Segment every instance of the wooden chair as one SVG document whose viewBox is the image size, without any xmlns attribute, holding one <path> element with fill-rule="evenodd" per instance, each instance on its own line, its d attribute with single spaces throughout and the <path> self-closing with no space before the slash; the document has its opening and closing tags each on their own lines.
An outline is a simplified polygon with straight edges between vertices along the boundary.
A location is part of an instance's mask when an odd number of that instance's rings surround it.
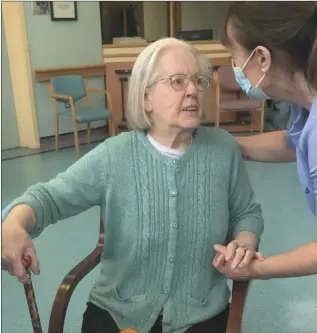
<svg viewBox="0 0 317 333">
<path fill-rule="evenodd" d="M 251 117 L 250 128 L 250 132 L 253 132 L 257 114 L 260 113 L 260 132 L 263 132 L 264 126 L 264 101 L 254 100 L 249 99 L 242 91 L 240 87 L 236 81 L 233 70 L 231 66 L 221 66 L 213 72 L 213 78 L 216 85 L 216 119 L 215 123 L 216 127 L 220 127 L 221 113 L 226 112 L 243 112 L 248 111 Z"/>
<path fill-rule="evenodd" d="M 76 155 L 80 157 L 79 148 L 78 127 L 78 123 L 87 123 L 87 142 L 91 143 L 91 129 L 90 124 L 95 121 L 106 120 L 108 121 L 108 136 L 114 136 L 116 132 L 114 123 L 112 120 L 112 102 L 110 94 L 107 90 L 92 88 L 89 87 L 87 82 L 82 76 L 76 75 L 66 75 L 64 76 L 57 76 L 52 78 L 48 86 L 49 93 L 53 102 L 55 117 L 55 147 L 57 151 L 59 148 L 59 116 L 65 116 L 72 117 L 74 130 L 74 138 L 76 151 Z M 100 93 L 105 94 L 107 101 L 107 108 L 97 108 L 90 105 L 90 93 Z M 84 106 L 78 106 L 75 103 L 85 97 L 86 105 Z"/>
<path fill-rule="evenodd" d="M 68 273 L 60 285 L 53 304 L 49 324 L 48 333 L 64 333 L 64 323 L 69 302 L 73 292 L 78 283 L 96 267 L 100 263 L 101 255 L 103 251 L 104 237 L 104 228 L 102 220 L 100 220 L 100 232 L 98 242 L 96 248 L 81 262 Z M 232 300 L 230 309 L 227 333 L 241 333 L 241 328 L 244 304 L 246 299 L 249 285 L 249 282 L 238 282 L 234 281 L 233 284 Z M 133 330 L 127 330 L 133 332 Z"/>
</svg>

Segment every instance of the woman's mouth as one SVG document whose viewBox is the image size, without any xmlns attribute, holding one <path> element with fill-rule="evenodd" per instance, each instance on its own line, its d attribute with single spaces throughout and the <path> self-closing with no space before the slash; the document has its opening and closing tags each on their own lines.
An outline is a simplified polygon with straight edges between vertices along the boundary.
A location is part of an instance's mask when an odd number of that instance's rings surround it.
<svg viewBox="0 0 317 333">
<path fill-rule="evenodd" d="M 196 112 L 198 109 L 198 107 L 194 105 L 193 105 L 183 108 L 183 111 L 194 112 Z"/>
</svg>

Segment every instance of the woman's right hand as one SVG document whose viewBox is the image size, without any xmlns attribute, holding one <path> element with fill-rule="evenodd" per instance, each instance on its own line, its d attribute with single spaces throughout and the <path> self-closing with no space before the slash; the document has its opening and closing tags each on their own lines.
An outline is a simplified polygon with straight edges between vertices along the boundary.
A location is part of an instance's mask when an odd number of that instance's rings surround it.
<svg viewBox="0 0 317 333">
<path fill-rule="evenodd" d="M 36 251 L 31 238 L 25 228 L 21 224 L 16 221 L 12 221 L 11 219 L 6 219 L 2 225 L 2 261 L 1 265 L 3 269 L 7 270 L 10 274 L 17 277 L 21 283 L 26 283 L 28 279 L 26 271 L 22 263 L 22 257 L 25 255 L 29 255 L 31 258 L 31 265 L 30 267 L 33 273 L 39 274 L 39 263 L 38 259 L 36 255 Z"/>
</svg>

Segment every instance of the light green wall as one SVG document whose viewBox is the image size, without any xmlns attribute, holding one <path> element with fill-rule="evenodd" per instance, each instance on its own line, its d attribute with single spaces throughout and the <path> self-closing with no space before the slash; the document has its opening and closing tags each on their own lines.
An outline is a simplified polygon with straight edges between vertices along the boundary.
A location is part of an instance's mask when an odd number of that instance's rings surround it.
<svg viewBox="0 0 317 333">
<path fill-rule="evenodd" d="M 77 2 L 78 21 L 51 21 L 50 15 L 33 15 L 33 2 L 24 2 L 27 31 L 32 72 L 33 76 L 35 100 L 40 137 L 50 136 L 54 134 L 54 116 L 52 102 L 49 96 L 46 83 L 37 83 L 34 79 L 35 69 L 74 66 L 94 65 L 103 63 L 102 50 L 101 27 L 99 9 L 99 2 L 86 2 Z M 70 118 L 64 117 L 60 117 L 60 133 L 67 133 L 73 131 L 72 122 Z M 93 78 L 89 80 L 90 86 L 97 88 L 104 88 L 104 78 Z M 97 95 L 92 98 L 92 103 L 97 106 L 104 106 L 104 96 Z M 94 127 L 103 124 L 99 122 Z"/>
<path fill-rule="evenodd" d="M 220 30 L 222 25 L 225 18 L 226 13 L 232 1 L 181 1 L 181 19 L 182 25 L 181 30 L 196 30 L 213 29 L 214 40 L 220 39 Z"/>
<path fill-rule="evenodd" d="M 1 148 L 2 150 L 14 148 L 19 147 L 20 143 L 16 117 L 14 101 L 11 78 L 9 64 L 5 34 L 3 23 L 1 21 L 1 33 L 2 37 L 1 48 L 1 53 L 2 57 L 1 62 L 1 79 L 2 83 L 1 94 L 1 117 L 2 121 L 1 130 L 1 140 L 2 138 Z"/>
</svg>

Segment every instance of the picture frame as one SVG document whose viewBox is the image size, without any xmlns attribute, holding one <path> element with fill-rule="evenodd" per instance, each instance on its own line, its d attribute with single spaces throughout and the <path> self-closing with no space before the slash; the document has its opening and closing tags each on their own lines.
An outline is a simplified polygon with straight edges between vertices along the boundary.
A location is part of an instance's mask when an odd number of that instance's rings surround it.
<svg viewBox="0 0 317 333">
<path fill-rule="evenodd" d="M 51 1 L 50 4 L 51 21 L 77 21 L 78 19 L 77 6 L 77 2 L 75 1 Z"/>
<path fill-rule="evenodd" d="M 50 2 L 48 1 L 32 1 L 34 2 L 30 2 L 30 3 L 32 7 L 32 11 L 33 15 L 50 15 Z"/>
</svg>

